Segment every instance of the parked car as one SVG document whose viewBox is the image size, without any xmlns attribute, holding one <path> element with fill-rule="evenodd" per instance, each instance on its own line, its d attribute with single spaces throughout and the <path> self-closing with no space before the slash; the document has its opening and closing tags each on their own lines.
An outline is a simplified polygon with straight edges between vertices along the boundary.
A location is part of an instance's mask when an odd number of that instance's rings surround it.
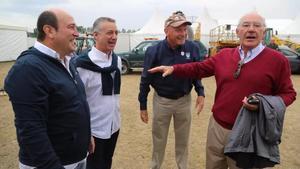
<svg viewBox="0 0 300 169">
<path fill-rule="evenodd" d="M 126 74 L 130 72 L 135 68 L 143 68 L 144 59 L 145 53 L 147 48 L 156 44 L 160 41 L 158 40 L 145 40 L 147 41 L 143 41 L 130 51 L 129 52 L 117 53 L 117 55 L 121 57 L 122 61 L 122 69 L 121 73 L 124 74 Z M 199 45 L 200 51 L 200 56 L 201 60 L 203 60 L 207 58 L 207 50 L 205 46 L 199 41 L 195 41 L 196 44 Z"/>
<path fill-rule="evenodd" d="M 278 49 L 282 54 L 286 56 L 289 61 L 291 69 L 291 72 L 294 73 L 300 74 L 300 54 L 294 51 L 288 47 L 286 46 L 279 46 Z"/>
<path fill-rule="evenodd" d="M 132 71 L 133 68 L 141 68 L 143 67 L 144 57 L 146 50 L 149 46 L 152 46 L 158 43 L 160 41 L 156 40 L 147 40 L 149 41 L 144 41 L 139 44 L 129 52 L 117 53 L 117 55 L 121 57 L 122 63 L 122 69 L 121 73 L 124 74 L 126 74 Z"/>
</svg>

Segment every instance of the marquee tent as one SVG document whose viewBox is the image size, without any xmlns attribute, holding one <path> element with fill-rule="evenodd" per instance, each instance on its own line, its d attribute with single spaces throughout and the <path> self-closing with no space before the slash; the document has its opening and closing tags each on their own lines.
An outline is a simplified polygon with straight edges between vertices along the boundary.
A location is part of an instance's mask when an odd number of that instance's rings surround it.
<svg viewBox="0 0 300 169">
<path fill-rule="evenodd" d="M 21 52 L 27 49 L 27 29 L 22 27 L 18 27 L 5 25 L 0 25 L 0 61 L 7 61 L 14 60 L 18 57 Z"/>
<path fill-rule="evenodd" d="M 282 31 L 282 35 L 283 33 L 287 39 L 288 38 L 293 41 L 299 43 L 300 43 L 300 13 L 293 21 L 288 24 L 286 24 L 286 25 Z"/>
<path fill-rule="evenodd" d="M 143 27 L 138 31 L 130 35 L 130 47 L 131 49 L 140 43 L 140 42 L 145 40 L 146 39 L 162 39 L 165 37 L 164 30 L 164 23 L 166 19 L 166 17 L 162 15 L 161 11 L 158 9 L 156 9 L 151 17 Z"/>
<path fill-rule="evenodd" d="M 205 7 L 204 6 L 203 10 L 200 10 L 198 18 L 197 17 L 196 22 L 199 22 L 201 25 L 201 34 L 204 34 L 209 35 L 210 30 L 218 26 L 218 21 L 210 16 L 210 15 L 207 8 Z"/>
<path fill-rule="evenodd" d="M 132 33 L 130 39 L 130 44 L 131 48 L 136 46 L 139 43 L 147 38 L 162 39 L 165 37 L 164 30 L 164 23 L 167 18 L 166 16 L 162 15 L 161 11 L 158 9 L 156 9 L 151 17 L 141 29 L 133 34 Z M 199 14 L 196 19 L 192 26 L 192 27 L 195 33 L 195 30 L 199 24 L 200 23 L 201 40 L 206 46 L 208 45 L 208 41 L 209 31 L 213 28 L 217 26 L 218 26 L 218 24 L 217 20 L 212 18 L 209 13 L 207 8 L 205 7 L 204 6 L 203 10 L 199 10 Z"/>
</svg>

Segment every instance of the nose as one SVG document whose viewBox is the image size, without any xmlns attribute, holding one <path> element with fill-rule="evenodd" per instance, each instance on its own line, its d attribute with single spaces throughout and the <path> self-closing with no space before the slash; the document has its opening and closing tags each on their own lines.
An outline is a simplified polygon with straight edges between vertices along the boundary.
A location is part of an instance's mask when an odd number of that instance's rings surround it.
<svg viewBox="0 0 300 169">
<path fill-rule="evenodd" d="M 117 39 L 118 33 L 113 33 L 112 36 L 113 39 Z"/>
<path fill-rule="evenodd" d="M 78 37 L 79 37 L 79 33 L 76 27 L 73 34 L 73 36 Z"/>
<path fill-rule="evenodd" d="M 251 25 L 248 27 L 249 28 L 247 29 L 252 31 L 256 29 L 254 25 L 253 24 L 249 24 Z"/>
</svg>

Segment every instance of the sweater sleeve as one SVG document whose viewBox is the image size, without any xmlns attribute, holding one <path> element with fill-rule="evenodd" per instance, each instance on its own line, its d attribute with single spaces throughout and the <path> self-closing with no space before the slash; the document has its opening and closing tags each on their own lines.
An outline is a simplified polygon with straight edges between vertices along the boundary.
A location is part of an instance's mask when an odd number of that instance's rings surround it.
<svg viewBox="0 0 300 169">
<path fill-rule="evenodd" d="M 45 75 L 44 75 L 37 69 L 33 65 L 20 64 L 16 64 L 10 71 L 5 81 L 5 89 L 9 95 L 12 106 L 15 113 L 15 124 L 17 132 L 17 138 L 19 143 L 20 149 L 20 153 L 28 154 L 28 159 L 33 162 L 34 166 L 38 168 L 49 169 L 60 169 L 64 168 L 60 162 L 52 146 L 47 133 L 47 115 L 50 108 L 49 108 L 48 104 L 49 90 L 45 84 L 47 84 Z"/>
<path fill-rule="evenodd" d="M 181 77 L 191 78 L 200 79 L 206 77 L 213 76 L 215 72 L 215 57 L 207 59 L 207 60 L 201 62 L 197 62 L 182 64 L 177 64 L 173 66 L 174 68 L 173 74 L 176 76 Z"/>
<path fill-rule="evenodd" d="M 293 85 L 291 79 L 291 71 L 289 63 L 287 59 L 283 56 L 284 57 L 284 61 L 281 65 L 280 70 L 280 75 L 278 80 L 277 81 L 277 85 L 276 92 L 274 93 L 278 93 L 277 95 L 281 97 L 283 100 L 286 106 L 288 106 L 293 103 L 293 102 L 296 98 L 296 92 L 293 87 Z"/>
<path fill-rule="evenodd" d="M 202 83 L 201 79 L 194 79 L 193 78 L 192 83 L 194 86 L 194 88 L 198 96 L 205 96 L 204 89 L 204 87 Z M 200 48 L 198 47 L 198 43 L 194 42 L 192 42 L 196 44 L 195 47 L 196 50 L 195 51 L 196 55 L 194 59 L 194 62 L 199 62 L 201 61 L 200 54 Z"/>
</svg>

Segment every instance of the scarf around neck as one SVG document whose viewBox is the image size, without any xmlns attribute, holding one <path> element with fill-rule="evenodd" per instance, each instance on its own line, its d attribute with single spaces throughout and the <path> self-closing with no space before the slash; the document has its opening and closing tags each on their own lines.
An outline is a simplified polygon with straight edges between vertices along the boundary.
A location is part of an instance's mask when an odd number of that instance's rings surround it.
<svg viewBox="0 0 300 169">
<path fill-rule="evenodd" d="M 92 62 L 88 56 L 88 53 L 86 53 L 76 58 L 75 63 L 76 67 L 79 67 L 96 72 L 102 73 L 101 74 L 102 89 L 103 95 L 112 95 L 113 90 L 114 92 L 114 94 L 120 94 L 121 76 L 120 71 L 118 67 L 118 57 L 113 52 L 112 57 L 112 64 L 108 67 L 103 67 L 103 68 L 97 65 L 93 62 Z M 114 78 L 112 78 L 111 73 L 114 72 L 115 72 Z"/>
</svg>

